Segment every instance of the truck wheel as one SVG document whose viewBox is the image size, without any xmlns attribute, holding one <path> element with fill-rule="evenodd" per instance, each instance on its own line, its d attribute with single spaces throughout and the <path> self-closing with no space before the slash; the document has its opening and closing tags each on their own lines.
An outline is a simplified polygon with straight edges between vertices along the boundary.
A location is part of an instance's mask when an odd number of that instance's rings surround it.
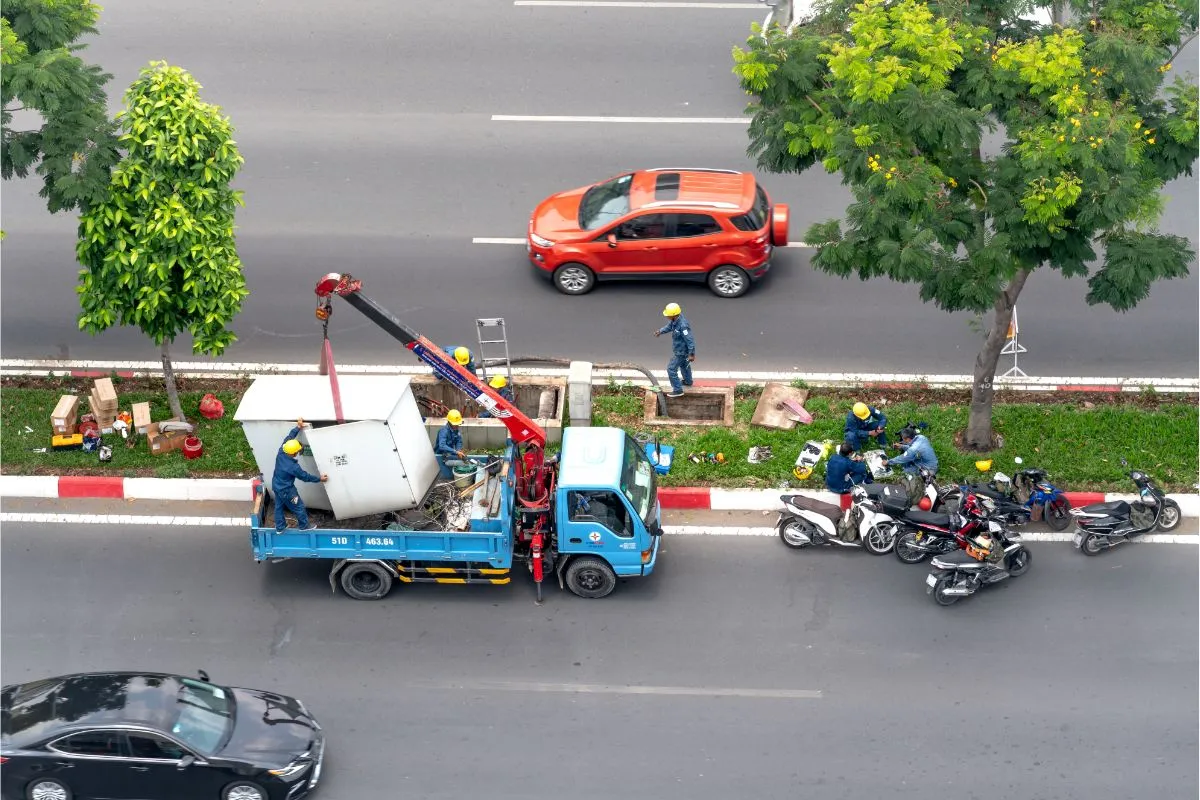
<svg viewBox="0 0 1200 800">
<path fill-rule="evenodd" d="M 571 591 L 581 597 L 591 599 L 604 598 L 616 588 L 616 577 L 610 566 L 603 560 L 585 557 L 573 561 L 567 569 L 565 577 L 566 584 Z"/>
<path fill-rule="evenodd" d="M 393 578 L 387 569 L 378 563 L 364 562 L 351 562 L 342 571 L 340 577 L 340 584 L 347 595 L 357 600 L 375 600 L 380 599 L 388 594 L 392 586 Z"/>
</svg>

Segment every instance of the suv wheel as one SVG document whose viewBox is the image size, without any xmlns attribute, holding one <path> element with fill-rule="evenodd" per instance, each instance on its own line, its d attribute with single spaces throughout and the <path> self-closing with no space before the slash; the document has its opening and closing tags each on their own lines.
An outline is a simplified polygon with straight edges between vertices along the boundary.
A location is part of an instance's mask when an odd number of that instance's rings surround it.
<svg viewBox="0 0 1200 800">
<path fill-rule="evenodd" d="M 708 280 L 709 287 L 713 293 L 721 297 L 732 298 L 740 297 L 748 291 L 750 284 L 750 279 L 746 272 L 739 267 L 731 265 L 722 265 L 713 270 L 710 274 Z"/>
<path fill-rule="evenodd" d="M 594 273 L 586 266 L 576 263 L 568 263 L 560 266 L 553 273 L 553 282 L 556 288 L 561 292 L 568 295 L 581 295 L 586 293 L 594 287 L 595 281 Z"/>
</svg>

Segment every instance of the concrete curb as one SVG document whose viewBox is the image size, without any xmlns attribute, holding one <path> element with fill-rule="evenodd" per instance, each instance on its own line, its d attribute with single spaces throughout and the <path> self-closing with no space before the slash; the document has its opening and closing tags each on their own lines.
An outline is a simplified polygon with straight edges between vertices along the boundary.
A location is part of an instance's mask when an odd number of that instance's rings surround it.
<svg viewBox="0 0 1200 800">
<path fill-rule="evenodd" d="M 969 389 L 974 381 L 970 375 L 928 375 L 904 373 L 827 373 L 752 371 L 698 371 L 694 373 L 698 385 L 760 384 L 801 380 L 812 386 L 894 389 L 919 388 Z M 1024 378 L 996 378 L 995 387 L 1004 390 L 1055 392 L 1137 392 L 1149 389 L 1163 393 L 1200 393 L 1200 380 L 1192 378 L 1113 377 L 1028 377 Z M 103 377 L 114 373 L 122 377 L 161 376 L 161 363 L 146 361 L 116 361 L 5 359 L 0 361 L 0 376 L 42 376 Z M 173 365 L 176 372 L 198 378 L 232 379 L 261 374 L 313 374 L 318 372 L 318 364 L 271 364 L 251 362 L 178 362 Z M 369 365 L 338 364 L 338 374 L 429 375 L 430 369 L 423 366 Z M 642 373 L 630 370 L 597 370 L 593 373 L 595 385 L 604 385 L 611 381 L 636 385 L 649 385 Z M 513 368 L 514 375 L 529 377 L 568 377 L 568 368 Z M 662 381 L 666 380 L 665 370 L 651 370 Z"/>
<path fill-rule="evenodd" d="M 95 476 L 26 476 L 4 475 L 0 477 L 0 497 L 25 498 L 73 498 L 234 502 L 253 500 L 252 479 L 168 479 Z M 727 489 L 704 487 L 660 487 L 659 496 L 663 508 L 681 510 L 771 511 L 782 509 L 780 495 L 786 493 L 800 494 L 834 504 L 839 504 L 839 496 L 826 491 L 766 489 Z M 1068 498 L 1075 507 L 1092 503 L 1134 499 L 1136 495 L 1090 492 L 1066 492 Z M 1173 494 L 1168 496 L 1178 502 L 1184 517 L 1200 517 L 1200 494 Z"/>
</svg>

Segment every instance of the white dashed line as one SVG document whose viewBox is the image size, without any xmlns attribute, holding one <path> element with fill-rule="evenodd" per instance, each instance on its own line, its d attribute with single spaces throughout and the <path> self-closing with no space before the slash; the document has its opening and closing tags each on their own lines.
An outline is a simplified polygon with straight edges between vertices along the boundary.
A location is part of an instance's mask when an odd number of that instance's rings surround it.
<svg viewBox="0 0 1200 800">
<path fill-rule="evenodd" d="M 514 0 L 514 6 L 535 7 L 606 8 L 697 9 L 721 9 L 732 10 L 763 9 L 762 3 L 682 2 L 657 2 L 649 0 Z"/>
<path fill-rule="evenodd" d="M 512 122 L 547 122 L 570 123 L 611 123 L 634 124 L 735 124 L 746 125 L 750 121 L 748 117 L 645 117 L 619 116 L 568 116 L 552 115 L 548 116 L 528 115 L 510 115 L 496 114 L 491 116 L 491 121 Z"/>
</svg>

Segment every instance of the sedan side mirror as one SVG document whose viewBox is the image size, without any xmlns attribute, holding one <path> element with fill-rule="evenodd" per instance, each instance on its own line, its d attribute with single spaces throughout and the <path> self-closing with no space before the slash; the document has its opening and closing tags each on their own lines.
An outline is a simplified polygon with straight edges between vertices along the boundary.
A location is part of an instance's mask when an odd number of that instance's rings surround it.
<svg viewBox="0 0 1200 800">
<path fill-rule="evenodd" d="M 196 762 L 196 758 L 192 754 L 187 754 L 182 757 L 177 764 L 177 768 L 181 770 L 189 767 Z"/>
<path fill-rule="evenodd" d="M 609 248 L 617 248 L 617 239 L 615 234 L 610 234 L 606 237 Z"/>
</svg>

